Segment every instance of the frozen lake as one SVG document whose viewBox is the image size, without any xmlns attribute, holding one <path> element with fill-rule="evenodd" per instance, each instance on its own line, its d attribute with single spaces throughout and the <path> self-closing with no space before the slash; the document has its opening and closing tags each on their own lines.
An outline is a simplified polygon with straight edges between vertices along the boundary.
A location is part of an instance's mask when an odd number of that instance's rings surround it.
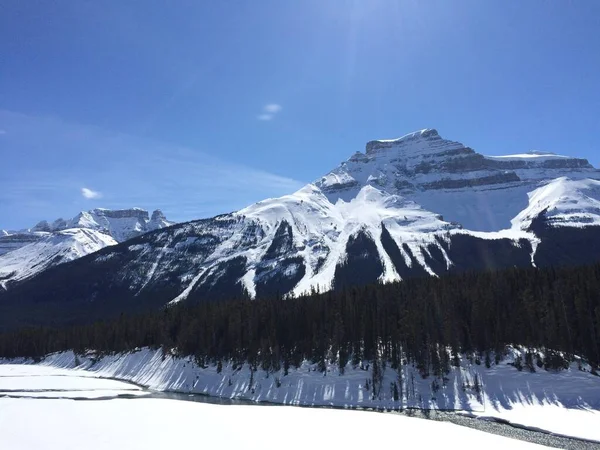
<svg viewBox="0 0 600 450">
<path fill-rule="evenodd" d="M 135 385 L 119 381 L 96 378 L 83 372 L 32 365 L 0 365 L 0 449 L 82 449 L 162 449 L 176 446 L 195 447 L 213 445 L 224 448 L 260 449 L 282 447 L 287 449 L 326 448 L 379 448 L 407 443 L 429 447 L 435 445 L 455 447 L 469 445 L 474 442 L 494 448 L 529 448 L 535 445 L 449 423 L 409 417 L 396 414 L 376 414 L 371 412 L 290 407 L 265 407 L 246 405 L 221 405 L 199 401 L 183 401 L 154 394 Z"/>
</svg>

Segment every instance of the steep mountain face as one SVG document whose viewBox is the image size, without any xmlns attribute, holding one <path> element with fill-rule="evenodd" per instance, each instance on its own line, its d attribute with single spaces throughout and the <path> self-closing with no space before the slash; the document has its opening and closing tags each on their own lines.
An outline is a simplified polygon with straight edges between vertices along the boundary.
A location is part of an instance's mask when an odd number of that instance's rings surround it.
<svg viewBox="0 0 600 450">
<path fill-rule="evenodd" d="M 3 230 L 0 234 L 0 290 L 26 279 L 55 265 L 70 261 L 94 252 L 109 245 L 114 245 L 149 231 L 164 228 L 173 224 L 167 220 L 161 211 L 155 210 L 150 219 L 147 211 L 137 208 L 121 210 L 94 209 L 88 212 L 82 212 L 70 220 L 58 219 L 53 222 L 41 221 L 30 229 L 12 232 Z"/>
<path fill-rule="evenodd" d="M 248 295 L 255 297 L 320 290 L 379 281 L 387 282 L 417 276 L 438 276 L 449 272 L 590 262 L 600 257 L 600 172 L 585 160 L 538 152 L 502 157 L 486 157 L 457 142 L 442 139 L 435 130 L 426 129 L 395 140 L 368 142 L 365 153 L 357 153 L 325 176 L 288 196 L 262 201 L 234 213 L 156 230 L 72 262 L 54 267 L 0 295 L 0 306 L 34 303 L 58 311 L 68 304 L 75 321 L 76 311 L 97 317 L 184 301 L 188 302 Z"/>
</svg>

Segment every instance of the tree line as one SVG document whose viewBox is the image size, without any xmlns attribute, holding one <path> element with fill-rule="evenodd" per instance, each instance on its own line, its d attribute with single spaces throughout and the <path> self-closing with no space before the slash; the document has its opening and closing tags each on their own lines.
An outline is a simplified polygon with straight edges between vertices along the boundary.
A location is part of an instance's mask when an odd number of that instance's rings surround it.
<svg viewBox="0 0 600 450">
<path fill-rule="evenodd" d="M 374 284 L 320 293 L 316 291 L 292 298 L 271 297 L 254 300 L 247 298 L 179 305 L 140 315 L 122 315 L 118 318 L 85 325 L 56 328 L 45 327 L 25 328 L 0 334 L 0 357 L 41 357 L 52 352 L 71 349 L 81 353 L 89 349 L 104 353 L 121 352 L 144 346 L 158 348 L 179 355 L 194 355 L 199 365 L 218 364 L 228 361 L 274 371 L 298 366 L 305 360 L 313 361 L 324 371 L 328 362 L 338 363 L 342 370 L 350 362 L 358 364 L 366 360 L 376 365 L 381 362 L 395 368 L 408 363 L 414 364 L 424 376 L 441 375 L 457 364 L 460 353 L 475 355 L 488 365 L 500 358 L 507 345 L 517 345 L 543 350 L 544 358 L 537 361 L 539 367 L 558 369 L 578 355 L 596 369 L 600 363 L 600 264 L 582 267 L 513 269 L 413 279 L 387 284 Z M 528 355 L 523 364 L 533 366 Z"/>
</svg>

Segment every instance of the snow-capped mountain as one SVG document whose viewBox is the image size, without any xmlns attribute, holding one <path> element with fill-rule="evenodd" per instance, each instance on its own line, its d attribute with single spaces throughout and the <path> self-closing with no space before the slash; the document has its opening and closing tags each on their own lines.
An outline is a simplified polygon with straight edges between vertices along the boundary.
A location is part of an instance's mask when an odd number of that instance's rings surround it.
<svg viewBox="0 0 600 450">
<path fill-rule="evenodd" d="M 46 233 L 34 242 L 0 256 L 0 288 L 4 288 L 9 282 L 15 283 L 26 279 L 53 266 L 76 259 L 117 243 L 111 236 L 92 229 L 82 228 L 72 228 L 51 233 Z"/>
<path fill-rule="evenodd" d="M 0 233 L 0 288 L 28 278 L 50 267 L 87 255 L 107 246 L 116 244 L 144 233 L 172 225 L 160 210 L 155 210 L 150 218 L 146 210 L 138 208 L 119 210 L 98 209 L 82 212 L 70 220 L 58 219 L 52 222 L 41 221 L 32 228 L 13 232 L 4 230 Z"/>
<path fill-rule="evenodd" d="M 529 153 L 495 157 L 484 156 L 458 142 L 442 139 L 436 130 L 427 129 L 393 140 L 380 140 L 367 143 L 365 154 L 358 152 L 345 162 L 315 183 L 334 203 L 339 199 L 352 198 L 363 186 L 368 185 L 412 199 L 424 208 L 442 215 L 448 220 L 459 223 L 466 229 L 477 231 L 495 231 L 509 227 L 513 218 L 528 205 L 527 193 L 535 189 L 539 183 L 561 177 L 576 179 L 600 177 L 600 172 L 591 166 L 587 160 L 534 151 Z"/>
<path fill-rule="evenodd" d="M 48 233 L 52 233 L 74 228 L 95 230 L 111 237 L 117 242 L 121 242 L 147 232 L 173 225 L 175 222 L 168 221 L 162 211 L 156 209 L 150 218 L 147 211 L 140 208 L 113 210 L 99 208 L 81 212 L 71 219 L 66 220 L 61 218 L 57 219 L 51 223 L 45 220 L 41 221 L 31 228 L 16 231 L 0 230 L 0 255 L 40 240 L 46 238 Z"/>
<path fill-rule="evenodd" d="M 416 276 L 435 276 L 456 271 L 584 263 L 600 258 L 600 172 L 585 160 L 541 152 L 489 157 L 459 143 L 441 138 L 435 130 L 427 129 L 397 139 L 368 142 L 365 153 L 358 152 L 329 173 L 292 194 L 259 202 L 234 213 L 160 229 L 104 249 L 86 258 L 56 267 L 4 294 L 8 298 L 39 298 L 38 292 L 52 290 L 54 301 L 101 301 L 105 310 L 142 309 L 150 305 L 249 295 L 253 297 L 321 290 L 378 281 L 394 281 Z"/>
</svg>

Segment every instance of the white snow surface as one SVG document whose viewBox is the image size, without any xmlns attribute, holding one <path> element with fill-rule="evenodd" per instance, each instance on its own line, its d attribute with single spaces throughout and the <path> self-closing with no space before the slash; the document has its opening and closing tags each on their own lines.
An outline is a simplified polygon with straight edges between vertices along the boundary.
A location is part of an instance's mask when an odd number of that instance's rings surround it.
<svg viewBox="0 0 600 450">
<path fill-rule="evenodd" d="M 282 371 L 272 373 L 257 370 L 251 378 L 249 366 L 237 367 L 224 363 L 220 374 L 214 365 L 203 368 L 198 366 L 192 358 L 178 358 L 163 354 L 162 350 L 153 350 L 145 348 L 134 352 L 100 357 L 90 356 L 76 358 L 72 352 L 49 355 L 37 367 L 45 371 L 49 368 L 72 369 L 74 375 L 114 378 L 146 386 L 153 390 L 203 394 L 231 398 L 239 398 L 288 405 L 353 407 L 414 408 L 464 411 L 465 414 L 486 418 L 495 417 L 520 425 L 562 435 L 600 441 L 600 378 L 589 373 L 589 366 L 573 364 L 570 369 L 559 372 L 549 372 L 539 368 L 534 374 L 524 370 L 520 372 L 510 365 L 511 357 L 488 369 L 483 365 L 463 358 L 460 368 L 452 368 L 445 386 L 438 380 L 440 387 L 436 393 L 432 385 L 433 378 L 422 379 L 412 366 L 404 366 L 401 373 L 404 388 L 398 401 L 394 400 L 390 384 L 399 382 L 398 372 L 388 367 L 384 369 L 381 387 L 374 397 L 372 387 L 366 386 L 372 375 L 369 361 L 363 361 L 355 368 L 349 363 L 342 374 L 336 364 L 328 366 L 324 374 L 316 370 L 316 365 L 306 361 L 297 369 L 291 368 L 286 376 Z M 12 363 L 28 363 L 23 359 Z M 0 372 L 7 370 L 0 363 Z M 513 349 L 514 356 L 521 350 Z"/>
<path fill-rule="evenodd" d="M 0 256 L 0 288 L 5 287 L 9 282 L 20 281 L 33 276 L 49 267 L 76 259 L 99 250 L 103 248 L 117 243 L 112 237 L 95 230 L 82 228 L 73 228 L 45 234 L 41 239 Z"/>
<path fill-rule="evenodd" d="M 591 179 L 573 180 L 566 177 L 561 177 L 550 182 L 534 191 L 529 193 L 529 206 L 513 219 L 513 227 L 525 229 L 531 225 L 532 220 L 545 211 L 546 216 L 552 226 L 563 226 L 580 227 L 592 225 L 600 225 L 600 181 Z"/>
<path fill-rule="evenodd" d="M 542 448 L 533 444 L 502 437 L 447 423 L 396 415 L 386 415 L 364 412 L 337 410 L 312 410 L 300 408 L 276 408 L 253 406 L 224 406 L 164 399 L 142 399 L 132 400 L 117 399 L 108 401 L 76 402 L 65 400 L 42 400 L 0 399 L 0 441 L 4 447 L 17 450 L 38 448 L 68 450 L 81 448 L 83 441 L 86 449 L 137 449 L 194 448 L 200 443 L 204 447 L 233 449 L 237 448 L 261 450 L 283 445 L 287 449 L 306 449 L 308 439 L 322 448 L 355 448 L 384 447 L 401 437 L 403 442 L 419 443 L 426 439 L 427 445 L 453 447 L 463 446 L 465 442 L 474 441 L 488 448 Z M 382 430 L 382 432 L 369 433 L 348 430 Z M 31 429 L 31 423 L 35 423 L 35 433 Z M 303 437 L 302 430 L 309 435 Z"/>
<path fill-rule="evenodd" d="M 0 365 L 0 403 L 3 397 L 12 398 L 65 399 L 90 399 L 113 398 L 126 396 L 131 397 L 148 396 L 150 392 L 130 383 L 116 380 L 98 378 L 89 372 L 58 368 L 47 366 L 21 365 Z"/>
<path fill-rule="evenodd" d="M 533 150 L 527 153 L 506 155 L 492 156 L 484 156 L 488 159 L 493 160 L 500 160 L 502 161 L 513 160 L 517 161 L 524 160 L 534 159 L 538 161 L 543 161 L 561 159 L 569 159 L 570 157 L 549 152 L 537 151 Z"/>
<path fill-rule="evenodd" d="M 535 445 L 451 424 L 391 414 L 376 414 L 371 412 L 283 407 L 227 406 L 156 398 L 116 399 L 91 401 L 74 401 L 67 399 L 8 398 L 0 396 L 0 447 L 13 450 L 40 448 L 49 449 L 80 449 L 85 442 L 85 449 L 155 449 L 196 447 L 200 441 L 204 447 L 260 449 L 283 445 L 290 449 L 304 449 L 309 444 L 299 433 L 308 432 L 311 441 L 324 448 L 363 448 L 387 446 L 400 437 L 404 443 L 423 443 L 424 436 L 428 446 L 458 447 L 471 440 L 488 447 L 535 448 Z M 24 387 L 30 382 L 37 386 L 39 377 L 46 386 L 48 378 L 62 378 L 62 387 L 68 388 L 79 382 L 81 370 L 56 376 L 52 372 L 36 366 L 17 366 L 21 373 Z M 0 366 L 0 389 L 6 373 L 11 374 L 11 366 Z M 102 383 L 108 381 L 84 377 L 87 382 Z M 371 433 L 345 431 L 346 430 L 383 430 Z M 96 398 L 92 393 L 89 398 Z"/>
<path fill-rule="evenodd" d="M 437 215 L 398 195 L 391 195 L 369 185 L 365 186 L 349 201 L 339 198 L 335 204 L 314 185 L 310 184 L 291 195 L 263 201 L 241 210 L 236 214 L 261 224 L 266 233 L 262 244 L 241 254 L 247 258 L 250 270 L 262 259 L 280 224 L 285 221 L 291 226 L 295 247 L 305 263 L 306 273 L 294 289 L 294 293 L 299 294 L 314 288 L 325 290 L 329 289 L 334 276 L 336 266 L 344 260 L 348 239 L 363 230 L 372 237 L 377 247 L 384 269 L 382 281 L 392 281 L 400 279 L 380 242 L 383 224 L 401 248 L 403 242 L 408 245 L 417 257 L 421 256 L 423 239 L 434 242 L 433 232 L 453 229 L 452 225 L 442 220 Z M 248 279 L 244 282 L 251 293 L 254 289 L 254 279 Z"/>
<path fill-rule="evenodd" d="M 126 390 L 130 391 L 135 390 L 141 390 L 140 387 L 121 381 L 94 377 L 93 374 L 65 369 L 57 369 L 52 367 L 36 366 L 4 365 L 0 367 L 0 392 L 55 391 L 90 391 L 94 390 L 111 391 Z M 35 377 L 31 376 L 32 369 L 35 371 Z"/>
</svg>

